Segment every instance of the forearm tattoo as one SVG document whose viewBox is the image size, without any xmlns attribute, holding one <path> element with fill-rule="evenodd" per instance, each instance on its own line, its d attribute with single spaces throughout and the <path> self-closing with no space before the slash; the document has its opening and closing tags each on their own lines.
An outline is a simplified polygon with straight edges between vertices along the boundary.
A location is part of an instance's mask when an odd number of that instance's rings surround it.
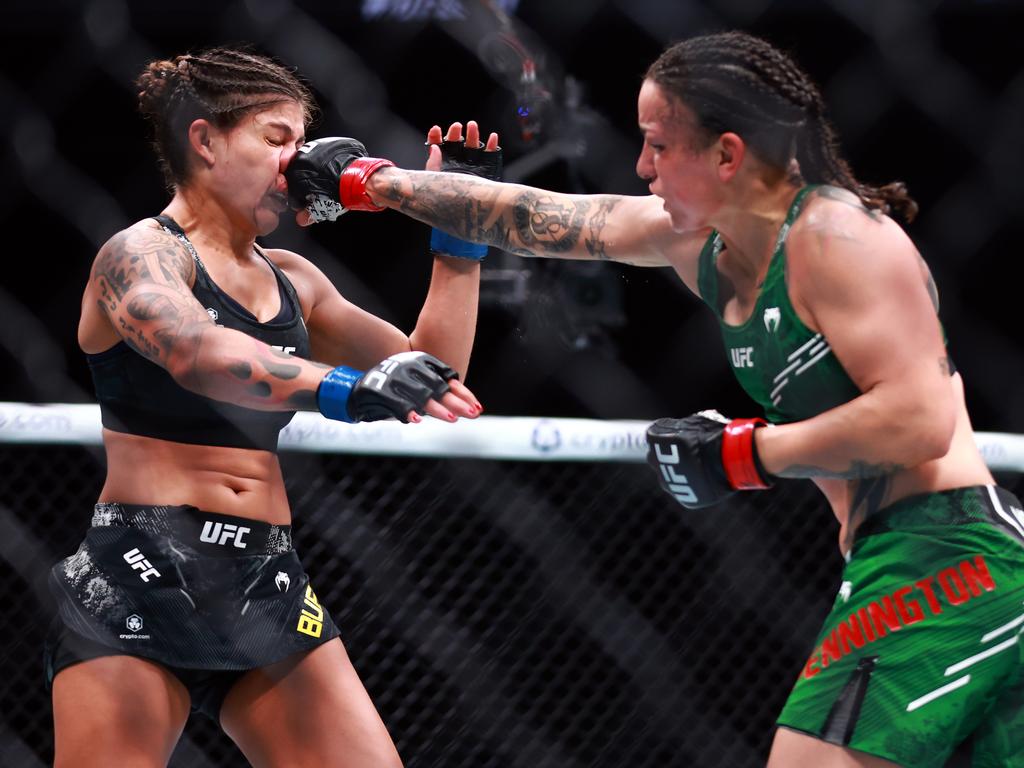
<svg viewBox="0 0 1024 768">
<path fill-rule="evenodd" d="M 860 460 L 852 462 L 846 470 L 837 471 L 809 465 L 793 465 L 780 472 L 779 476 L 795 478 L 824 478 L 849 480 L 850 502 L 847 514 L 846 541 L 842 544 L 846 550 L 852 543 L 852 538 L 858 526 L 888 503 L 892 484 L 892 476 L 902 470 L 903 466 L 893 463 L 871 464 Z"/>
<path fill-rule="evenodd" d="M 430 173 L 402 174 L 395 173 L 381 195 L 398 205 L 399 210 L 427 224 L 447 231 L 463 239 L 485 243 L 516 254 L 531 256 L 559 255 L 577 251 L 599 259 L 609 259 L 604 231 L 609 213 L 620 200 L 613 196 L 588 196 L 584 199 L 521 187 L 513 200 L 508 200 L 508 187 L 467 175 Z"/>
<path fill-rule="evenodd" d="M 134 228 L 125 231 L 108 243 L 97 257 L 91 277 L 99 293 L 99 308 L 107 315 L 127 344 L 144 357 L 170 370 L 173 364 L 183 386 L 205 395 L 251 407 L 316 409 L 316 391 L 309 386 L 310 380 L 320 381 L 320 372 L 331 367 L 292 356 L 239 333 L 234 343 L 212 355 L 213 363 L 201 364 L 202 352 L 211 345 L 211 334 L 222 333 L 190 292 L 196 266 L 189 252 L 158 230 Z M 313 371 L 317 373 L 301 382 L 303 371 Z"/>
<path fill-rule="evenodd" d="M 237 385 L 243 385 L 238 403 L 250 407 L 278 407 L 301 410 L 317 410 L 316 389 L 304 386 L 300 380 L 304 371 L 316 371 L 314 379 L 318 384 L 322 373 L 330 370 L 331 366 L 295 357 L 288 353 L 265 345 L 254 339 L 245 336 L 231 352 L 234 361 L 228 364 L 222 373 L 215 369 L 204 374 L 198 373 L 192 387 L 197 391 L 214 396 L 218 393 L 225 394 L 225 387 L 221 383 L 224 378 L 229 378 L 235 386 L 228 385 L 227 390 L 236 390 Z"/>
<path fill-rule="evenodd" d="M 872 479 L 891 475 L 902 470 L 903 466 L 893 463 L 885 463 L 873 464 L 858 460 L 853 460 L 848 468 L 841 470 L 834 470 L 811 465 L 791 465 L 778 473 L 780 477 L 795 478 L 821 478 L 855 480 Z"/>
</svg>

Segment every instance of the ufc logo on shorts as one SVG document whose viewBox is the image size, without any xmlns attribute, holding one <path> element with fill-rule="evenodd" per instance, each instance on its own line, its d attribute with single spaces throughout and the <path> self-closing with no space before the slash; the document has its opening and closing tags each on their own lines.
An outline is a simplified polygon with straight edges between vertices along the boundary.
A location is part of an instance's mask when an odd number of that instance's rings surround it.
<svg viewBox="0 0 1024 768">
<path fill-rule="evenodd" d="M 228 523 L 213 522 L 208 520 L 204 522 L 203 529 L 200 535 L 200 540 L 205 542 L 226 545 L 230 540 L 234 547 L 243 549 L 247 546 L 242 537 L 252 529 L 248 527 L 241 527 Z"/>
<path fill-rule="evenodd" d="M 654 449 L 661 473 L 667 484 L 667 488 L 680 503 L 693 503 L 698 501 L 697 496 L 688 483 L 685 475 L 677 473 L 675 465 L 679 463 L 678 447 L 674 445 L 669 446 L 670 453 L 663 453 L 663 446 L 659 444 L 654 444 Z"/>
<path fill-rule="evenodd" d="M 141 571 L 140 577 L 143 581 L 148 583 L 150 576 L 160 577 L 160 574 L 145 557 L 138 548 L 134 548 L 123 554 L 124 560 L 129 563 L 132 569 Z"/>
</svg>

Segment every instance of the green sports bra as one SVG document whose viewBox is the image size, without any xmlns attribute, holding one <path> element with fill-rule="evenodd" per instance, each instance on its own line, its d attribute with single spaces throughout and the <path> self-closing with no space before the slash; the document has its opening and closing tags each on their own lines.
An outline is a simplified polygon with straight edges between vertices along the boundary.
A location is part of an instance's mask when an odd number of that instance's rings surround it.
<svg viewBox="0 0 1024 768">
<path fill-rule="evenodd" d="M 716 264 L 724 243 L 717 231 L 711 233 L 700 254 L 698 284 L 701 297 L 712 309 L 718 318 L 733 371 L 744 390 L 764 408 L 767 419 L 776 424 L 806 419 L 847 402 L 859 395 L 860 391 L 835 357 L 827 340 L 822 334 L 811 330 L 800 320 L 790 301 L 785 280 L 785 245 L 791 226 L 798 216 L 808 195 L 816 185 L 801 188 L 793 201 L 781 227 L 765 280 L 751 317 L 741 325 L 730 325 L 723 321 L 719 299 L 719 275 Z"/>
</svg>

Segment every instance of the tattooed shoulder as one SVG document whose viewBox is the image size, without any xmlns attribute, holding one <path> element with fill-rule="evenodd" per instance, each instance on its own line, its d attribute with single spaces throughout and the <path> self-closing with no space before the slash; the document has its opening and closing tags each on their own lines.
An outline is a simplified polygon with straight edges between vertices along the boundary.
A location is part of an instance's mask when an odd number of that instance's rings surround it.
<svg viewBox="0 0 1024 768">
<path fill-rule="evenodd" d="M 185 247 L 174 238 L 161 230 L 139 223 L 116 234 L 102 247 L 93 265 L 92 278 L 107 286 L 117 299 L 122 299 L 130 286 L 137 282 L 155 282 L 168 285 L 192 284 L 195 268 L 194 261 Z"/>
</svg>

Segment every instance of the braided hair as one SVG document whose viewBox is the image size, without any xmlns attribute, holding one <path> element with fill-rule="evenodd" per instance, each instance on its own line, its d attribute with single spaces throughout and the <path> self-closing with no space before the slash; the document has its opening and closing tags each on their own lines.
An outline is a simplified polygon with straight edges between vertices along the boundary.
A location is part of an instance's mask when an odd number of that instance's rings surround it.
<svg viewBox="0 0 1024 768">
<path fill-rule="evenodd" d="M 787 171 L 795 159 L 804 182 L 830 184 L 851 190 L 869 210 L 900 214 L 908 223 L 915 215 L 918 207 L 901 181 L 875 187 L 858 181 L 839 152 L 837 135 L 825 114 L 825 104 L 817 87 L 791 58 L 764 40 L 742 32 L 729 32 L 692 38 L 671 46 L 650 66 L 645 76 L 667 95 L 693 110 L 708 143 L 726 131 L 738 134 L 763 161 Z"/>
<path fill-rule="evenodd" d="M 271 59 L 242 48 L 219 47 L 192 54 L 179 55 L 170 60 L 150 61 L 136 80 L 139 110 L 151 125 L 153 144 L 168 187 L 172 189 L 187 180 L 188 168 L 187 162 L 188 128 L 195 119 L 205 119 L 223 130 L 234 126 L 248 113 L 262 110 L 285 101 L 294 101 L 302 107 L 304 125 L 309 125 L 317 109 L 310 91 L 293 72 Z"/>
</svg>

